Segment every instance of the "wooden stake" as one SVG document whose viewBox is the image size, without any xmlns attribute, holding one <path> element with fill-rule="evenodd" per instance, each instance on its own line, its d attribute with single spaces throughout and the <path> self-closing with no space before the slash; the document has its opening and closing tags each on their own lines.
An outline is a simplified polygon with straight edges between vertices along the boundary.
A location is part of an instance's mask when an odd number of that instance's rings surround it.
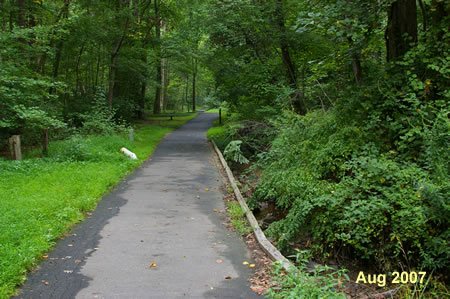
<svg viewBox="0 0 450 299">
<path fill-rule="evenodd" d="M 44 129 L 43 131 L 42 148 L 43 149 L 42 152 L 43 156 L 47 155 L 48 153 L 48 148 L 49 138 L 48 129 Z"/>
<path fill-rule="evenodd" d="M 13 136 L 9 138 L 10 147 L 13 160 L 22 160 L 21 147 L 20 139 L 20 135 L 13 135 Z"/>
</svg>

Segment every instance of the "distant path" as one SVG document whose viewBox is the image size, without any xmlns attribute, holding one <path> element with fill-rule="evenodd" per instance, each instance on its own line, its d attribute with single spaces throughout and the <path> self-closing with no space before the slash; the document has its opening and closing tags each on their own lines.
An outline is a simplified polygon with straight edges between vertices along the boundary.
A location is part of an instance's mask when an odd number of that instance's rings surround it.
<svg viewBox="0 0 450 299">
<path fill-rule="evenodd" d="M 249 260 L 247 248 L 235 233 L 228 231 L 222 224 L 225 220 L 224 214 L 219 212 L 224 209 L 222 195 L 218 189 L 223 181 L 213 160 L 213 153 L 204 135 L 218 115 L 201 112 L 197 117 L 164 138 L 149 161 L 131 175 L 100 202 L 90 218 L 76 227 L 74 234 L 61 241 L 50 255 L 48 260 L 42 263 L 39 270 L 31 273 L 20 294 L 19 298 L 250 298 L 257 297 L 249 288 L 247 280 L 251 270 L 241 262 Z M 154 262 L 157 267 L 149 267 Z"/>
</svg>

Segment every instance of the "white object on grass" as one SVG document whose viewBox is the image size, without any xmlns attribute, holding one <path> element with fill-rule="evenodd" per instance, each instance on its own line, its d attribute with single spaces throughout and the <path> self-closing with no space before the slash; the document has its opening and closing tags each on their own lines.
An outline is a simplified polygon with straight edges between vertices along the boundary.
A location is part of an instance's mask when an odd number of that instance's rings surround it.
<svg viewBox="0 0 450 299">
<path fill-rule="evenodd" d="M 123 148 L 120 149 L 120 152 L 126 155 L 132 159 L 135 160 L 137 159 L 137 157 L 134 153 L 123 147 Z"/>
</svg>

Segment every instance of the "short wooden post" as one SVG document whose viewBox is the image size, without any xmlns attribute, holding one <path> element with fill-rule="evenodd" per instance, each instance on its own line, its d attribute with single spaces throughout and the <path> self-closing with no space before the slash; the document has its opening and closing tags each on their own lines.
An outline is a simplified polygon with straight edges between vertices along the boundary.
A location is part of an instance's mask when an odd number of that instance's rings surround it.
<svg viewBox="0 0 450 299">
<path fill-rule="evenodd" d="M 22 160 L 21 147 L 20 139 L 20 135 L 13 135 L 13 136 L 9 138 L 10 147 L 13 160 Z"/>
<path fill-rule="evenodd" d="M 129 136 L 129 141 L 132 142 L 134 142 L 134 131 L 135 130 L 131 129 L 129 131 L 128 138 Z"/>
<path fill-rule="evenodd" d="M 219 108 L 219 124 L 222 124 L 221 110 L 221 108 Z"/>
<path fill-rule="evenodd" d="M 43 156 L 44 156 L 48 154 L 48 150 L 49 138 L 48 129 L 44 129 L 43 131 L 42 148 L 42 152 Z"/>
</svg>

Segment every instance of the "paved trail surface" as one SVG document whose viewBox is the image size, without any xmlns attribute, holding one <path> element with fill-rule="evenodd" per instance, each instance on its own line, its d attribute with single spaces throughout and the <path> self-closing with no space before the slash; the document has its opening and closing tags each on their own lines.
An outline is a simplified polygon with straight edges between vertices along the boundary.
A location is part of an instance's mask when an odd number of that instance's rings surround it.
<svg viewBox="0 0 450 299">
<path fill-rule="evenodd" d="M 40 265 L 40 269 L 30 274 L 18 297 L 23 298 L 252 298 L 257 297 L 249 288 L 247 280 L 252 270 L 241 263 L 245 260 L 250 261 L 247 248 L 235 233 L 228 231 L 222 224 L 225 220 L 224 215 L 213 210 L 223 210 L 224 206 L 219 188 L 222 179 L 213 159 L 213 153 L 205 137 L 206 131 L 212 124 L 217 115 L 201 112 L 197 117 L 164 138 L 149 161 L 131 175 L 100 202 L 92 217 L 77 226 L 72 235 L 59 242 L 55 250 L 49 255 L 49 259 Z M 157 267 L 149 267 L 154 262 Z M 217 263 L 218 258 L 224 262 Z"/>
</svg>

